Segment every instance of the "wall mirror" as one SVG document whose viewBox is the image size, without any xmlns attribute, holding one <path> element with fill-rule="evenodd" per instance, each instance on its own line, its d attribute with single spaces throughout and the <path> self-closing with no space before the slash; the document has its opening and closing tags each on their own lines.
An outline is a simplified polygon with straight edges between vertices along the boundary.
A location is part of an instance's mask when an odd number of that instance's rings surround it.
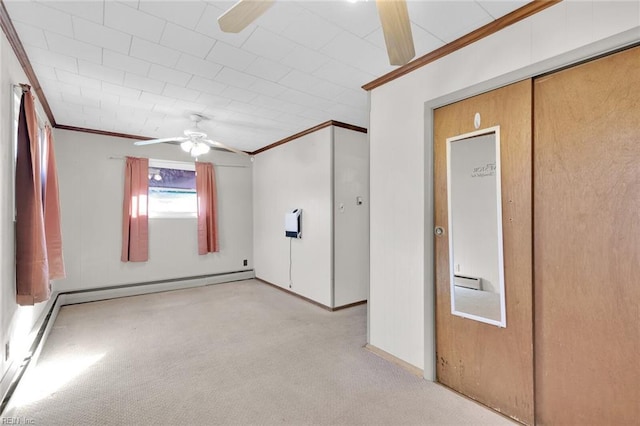
<svg viewBox="0 0 640 426">
<path fill-rule="evenodd" d="M 449 260 L 451 299 L 452 314 L 506 328 L 505 294 L 503 258 L 500 151 L 500 134 L 499 127 L 494 127 L 447 139 L 447 168 Z"/>
</svg>

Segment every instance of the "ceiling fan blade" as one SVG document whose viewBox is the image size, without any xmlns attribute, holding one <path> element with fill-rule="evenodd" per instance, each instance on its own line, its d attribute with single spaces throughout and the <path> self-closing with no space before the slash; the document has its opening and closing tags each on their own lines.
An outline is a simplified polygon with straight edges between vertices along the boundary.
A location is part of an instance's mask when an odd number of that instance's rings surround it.
<svg viewBox="0 0 640 426">
<path fill-rule="evenodd" d="M 403 65 L 409 62 L 415 55 L 415 51 L 411 29 L 411 25 L 405 0 L 376 0 L 376 3 L 381 23 L 390 62 L 391 65 Z"/>
<path fill-rule="evenodd" d="M 274 4 L 275 0 L 240 0 L 217 19 L 220 28 L 223 32 L 238 33 L 240 32 L 270 8 Z"/>
<path fill-rule="evenodd" d="M 228 151 L 243 155 L 249 155 L 249 154 L 245 152 L 231 147 L 224 144 L 220 142 L 207 139 L 204 141 L 214 146 L 222 148 L 228 150 Z"/>
<path fill-rule="evenodd" d="M 169 142 L 182 142 L 188 140 L 188 138 L 184 137 L 172 137 L 168 138 L 165 138 L 148 140 L 138 141 L 133 144 L 139 146 L 140 146 Z"/>
</svg>

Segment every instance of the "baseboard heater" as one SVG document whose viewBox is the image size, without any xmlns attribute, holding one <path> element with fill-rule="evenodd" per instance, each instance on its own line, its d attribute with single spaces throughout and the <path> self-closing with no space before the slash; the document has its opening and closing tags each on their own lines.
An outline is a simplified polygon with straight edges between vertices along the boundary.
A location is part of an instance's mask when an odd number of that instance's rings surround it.
<svg viewBox="0 0 640 426">
<path fill-rule="evenodd" d="M 460 287 L 478 290 L 482 290 L 482 279 L 478 277 L 473 277 L 458 275 L 454 275 L 454 285 Z"/>
<path fill-rule="evenodd" d="M 117 285 L 111 286 L 68 291 L 61 293 L 63 305 L 91 302 L 116 298 L 132 296 L 204 286 L 214 284 L 224 283 L 255 278 L 255 274 L 253 269 L 249 270 L 245 270 L 205 275 L 165 279 L 153 281 Z"/>
</svg>

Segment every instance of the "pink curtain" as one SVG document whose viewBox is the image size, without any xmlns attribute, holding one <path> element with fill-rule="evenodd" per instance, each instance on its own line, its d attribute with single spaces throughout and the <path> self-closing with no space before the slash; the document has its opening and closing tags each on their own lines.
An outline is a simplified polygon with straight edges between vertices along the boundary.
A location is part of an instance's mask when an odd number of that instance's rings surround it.
<svg viewBox="0 0 640 426">
<path fill-rule="evenodd" d="M 217 221 L 217 196 L 214 169 L 212 163 L 206 163 L 196 162 L 196 186 L 198 210 L 198 252 L 200 255 L 219 251 Z"/>
<path fill-rule="evenodd" d="M 45 152 L 43 157 L 43 161 L 45 168 L 45 183 L 43 191 L 44 217 L 44 223 L 49 273 L 49 280 L 61 279 L 65 277 L 65 272 L 62 247 L 62 242 L 60 212 L 58 181 L 57 171 L 53 146 L 53 139 L 50 126 L 45 126 Z"/>
<path fill-rule="evenodd" d="M 23 93 L 20 108 L 18 130 L 15 191 L 16 208 L 16 299 L 19 305 L 32 305 L 49 299 L 50 293 L 49 273 L 43 207 L 41 167 L 37 120 L 34 101 L 28 86 L 23 86 Z"/>
<path fill-rule="evenodd" d="M 148 260 L 148 159 L 144 158 L 126 157 L 122 233 L 122 248 L 121 259 L 124 263 L 128 261 L 135 262 L 143 262 Z"/>
</svg>

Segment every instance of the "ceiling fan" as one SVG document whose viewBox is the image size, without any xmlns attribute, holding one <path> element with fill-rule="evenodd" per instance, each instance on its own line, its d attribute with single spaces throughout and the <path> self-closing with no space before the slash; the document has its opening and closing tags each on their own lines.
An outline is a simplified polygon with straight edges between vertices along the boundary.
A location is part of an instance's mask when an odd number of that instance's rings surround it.
<svg viewBox="0 0 640 426">
<path fill-rule="evenodd" d="M 376 4 L 383 31 L 389 59 L 391 65 L 403 65 L 409 62 L 415 55 L 411 25 L 405 0 L 376 0 Z M 269 9 L 274 4 L 275 0 L 240 0 L 217 19 L 220 29 L 225 32 L 236 33 L 240 32 Z"/>
<path fill-rule="evenodd" d="M 242 155 L 249 155 L 245 152 L 226 145 L 221 142 L 209 139 L 207 133 L 198 126 L 198 123 L 208 118 L 199 114 L 191 114 L 189 117 L 193 123 L 193 127 L 184 130 L 184 136 L 180 136 L 140 141 L 135 142 L 134 145 L 141 146 L 162 143 L 178 142 L 183 150 L 189 153 L 193 157 L 197 157 L 210 151 L 211 147 L 224 149 Z"/>
</svg>

